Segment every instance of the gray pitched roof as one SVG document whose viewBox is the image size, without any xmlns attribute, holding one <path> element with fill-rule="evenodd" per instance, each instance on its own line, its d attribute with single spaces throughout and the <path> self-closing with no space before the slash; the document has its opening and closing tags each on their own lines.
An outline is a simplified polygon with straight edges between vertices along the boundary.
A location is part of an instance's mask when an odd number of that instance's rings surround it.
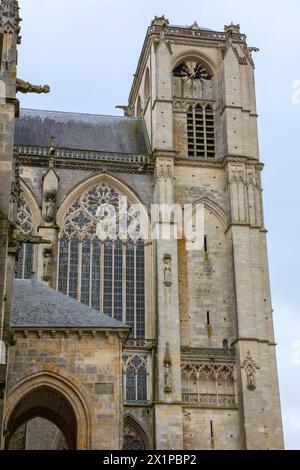
<svg viewBox="0 0 300 470">
<path fill-rule="evenodd" d="M 35 281 L 27 280 L 15 280 L 11 316 L 11 328 L 40 328 L 93 328 L 97 329 L 101 328 L 116 329 L 130 329 L 127 325 L 99 312 L 61 293 Z"/>
<path fill-rule="evenodd" d="M 148 144 L 146 130 L 142 119 L 130 117 L 109 116 L 38 110 L 25 109 L 21 109 L 20 115 L 20 119 L 16 120 L 15 139 L 15 145 L 49 146 L 49 137 L 52 135 L 56 137 L 56 146 L 62 148 L 119 153 L 144 154 L 148 154 Z"/>
</svg>

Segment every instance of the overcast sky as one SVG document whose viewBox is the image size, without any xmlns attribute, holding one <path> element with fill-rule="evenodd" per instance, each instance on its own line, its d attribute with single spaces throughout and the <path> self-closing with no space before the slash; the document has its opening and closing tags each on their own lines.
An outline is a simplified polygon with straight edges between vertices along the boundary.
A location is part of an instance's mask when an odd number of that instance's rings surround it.
<svg viewBox="0 0 300 470">
<path fill-rule="evenodd" d="M 292 346 L 300 348 L 300 321 L 299 308 L 300 280 L 299 200 L 300 174 L 300 106 L 292 103 L 293 83 L 300 79 L 300 0 L 255 0 L 245 2 L 241 0 L 212 0 L 205 2 L 193 0 L 20 0 L 22 23 L 22 44 L 19 50 L 19 77 L 37 84 L 50 84 L 52 94 L 20 96 L 22 107 L 106 114 L 121 114 L 114 107 L 119 104 L 126 104 L 146 30 L 154 16 L 163 14 L 174 24 L 191 25 L 196 19 L 200 26 L 222 31 L 224 26 L 232 21 L 241 24 L 242 32 L 247 33 L 249 46 L 258 46 L 261 51 L 255 55 L 258 109 L 260 116 L 259 122 L 261 159 L 266 165 L 263 177 L 266 225 L 268 229 L 269 252 L 275 327 L 278 344 L 278 359 L 286 448 L 291 449 L 300 449 L 300 356 Z"/>
</svg>

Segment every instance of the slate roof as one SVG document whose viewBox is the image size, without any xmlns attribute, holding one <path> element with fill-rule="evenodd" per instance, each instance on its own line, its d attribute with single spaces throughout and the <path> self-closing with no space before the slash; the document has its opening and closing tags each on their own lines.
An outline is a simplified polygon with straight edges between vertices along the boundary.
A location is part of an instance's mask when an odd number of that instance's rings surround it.
<svg viewBox="0 0 300 470">
<path fill-rule="evenodd" d="M 61 148 L 119 153 L 144 154 L 148 154 L 148 143 L 146 130 L 142 119 L 133 117 L 111 116 L 73 113 L 52 111 L 25 109 L 21 109 L 20 114 L 20 119 L 16 119 L 15 140 L 16 145 L 49 146 L 49 137 L 52 135 L 56 137 L 56 147 Z"/>
<path fill-rule="evenodd" d="M 11 328 L 75 328 L 93 328 L 97 329 L 101 328 L 116 329 L 130 329 L 127 325 L 97 311 L 61 293 L 35 281 L 29 280 L 15 280 L 11 316 Z"/>
</svg>

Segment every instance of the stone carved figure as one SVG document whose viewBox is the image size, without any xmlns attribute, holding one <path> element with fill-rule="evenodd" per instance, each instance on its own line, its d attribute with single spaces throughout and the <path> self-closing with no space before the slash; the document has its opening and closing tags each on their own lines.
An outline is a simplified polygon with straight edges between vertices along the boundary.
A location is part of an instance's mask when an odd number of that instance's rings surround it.
<svg viewBox="0 0 300 470">
<path fill-rule="evenodd" d="M 260 368 L 253 359 L 250 351 L 248 351 L 247 355 L 244 361 L 243 362 L 241 367 L 245 370 L 247 378 L 247 388 L 251 391 L 255 391 L 257 386 L 256 385 L 256 370 L 260 369 Z"/>
<path fill-rule="evenodd" d="M 172 365 L 170 353 L 170 347 L 169 343 L 166 343 L 166 350 L 164 362 L 165 378 L 165 393 L 171 393 L 172 391 Z"/>
<path fill-rule="evenodd" d="M 52 247 L 49 247 L 44 249 L 44 256 L 43 275 L 43 280 L 46 281 L 50 281 L 52 276 L 52 267 L 53 255 L 53 251 Z"/>
<path fill-rule="evenodd" d="M 163 179 L 166 181 L 173 178 L 172 171 L 172 167 L 169 163 L 168 165 L 161 164 L 159 168 L 156 171 L 156 177 L 159 179 Z"/>
<path fill-rule="evenodd" d="M 172 281 L 171 262 L 171 256 L 169 255 L 165 255 L 164 258 L 164 282 L 165 286 L 169 287 L 172 285 Z"/>
<path fill-rule="evenodd" d="M 45 212 L 44 221 L 49 224 L 54 222 L 55 216 L 55 206 L 56 196 L 56 192 L 47 192 L 45 196 Z"/>
<path fill-rule="evenodd" d="M 21 79 L 17 78 L 17 83 L 16 81 L 17 88 L 17 92 L 20 92 L 25 94 L 28 93 L 35 93 L 37 94 L 46 93 L 46 94 L 50 92 L 50 87 L 47 85 L 42 86 L 38 85 L 34 85 Z"/>
</svg>

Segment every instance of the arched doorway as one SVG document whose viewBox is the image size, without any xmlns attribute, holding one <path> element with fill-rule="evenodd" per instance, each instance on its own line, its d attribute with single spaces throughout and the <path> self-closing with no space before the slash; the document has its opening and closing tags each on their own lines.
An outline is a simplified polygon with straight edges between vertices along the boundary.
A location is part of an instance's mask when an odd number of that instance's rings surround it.
<svg viewBox="0 0 300 470">
<path fill-rule="evenodd" d="M 6 449 L 15 448 L 16 435 L 23 429 L 25 424 L 37 418 L 42 418 L 50 422 L 60 430 L 64 438 L 68 449 L 72 450 L 77 448 L 77 431 L 78 425 L 75 412 L 71 404 L 62 393 L 48 386 L 40 386 L 26 393 L 17 403 L 10 414 L 6 427 L 5 446 Z M 38 444 L 41 446 L 41 442 Z"/>
<path fill-rule="evenodd" d="M 145 432 L 141 426 L 133 416 L 126 416 L 124 423 L 124 439 L 123 450 L 150 450 L 149 440 Z"/>
</svg>

